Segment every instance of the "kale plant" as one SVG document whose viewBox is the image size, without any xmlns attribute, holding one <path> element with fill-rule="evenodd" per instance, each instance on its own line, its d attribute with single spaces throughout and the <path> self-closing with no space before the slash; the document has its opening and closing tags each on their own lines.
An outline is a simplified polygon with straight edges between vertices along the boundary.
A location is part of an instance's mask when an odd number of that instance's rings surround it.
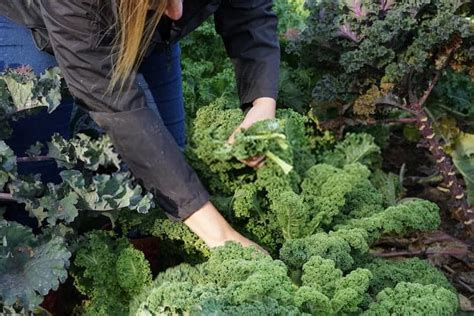
<svg viewBox="0 0 474 316">
<path fill-rule="evenodd" d="M 130 303 L 145 287 L 151 283 L 151 273 L 149 265 L 142 252 L 133 248 L 131 244 L 124 238 L 115 238 L 106 232 L 92 232 L 87 234 L 87 239 L 82 242 L 74 260 L 73 274 L 75 279 L 75 285 L 81 293 L 87 296 L 89 300 L 85 302 L 82 311 L 84 315 L 127 315 Z"/>
<path fill-rule="evenodd" d="M 11 133 L 7 120 L 16 119 L 30 110 L 42 107 L 46 107 L 49 113 L 53 112 L 59 105 L 61 101 L 63 84 L 59 68 L 51 68 L 44 71 L 40 76 L 36 76 L 31 68 L 27 66 L 23 66 L 18 68 L 8 68 L 4 71 L 0 71 L 0 120 L 1 124 L 0 135 L 0 139 L 5 139 L 9 137 Z"/>
<path fill-rule="evenodd" d="M 472 6 L 466 1 L 434 0 L 404 1 L 371 0 L 321 1 L 312 0 L 307 2 L 307 7 L 310 12 L 306 28 L 294 43 L 293 50 L 303 58 L 303 63 L 311 67 L 323 67 L 327 69 L 326 75 L 318 81 L 313 91 L 313 109 L 320 114 L 333 107 L 340 114 L 347 114 L 349 108 L 356 116 L 365 118 L 383 114 L 385 110 L 402 110 L 410 116 L 407 121 L 414 122 L 427 148 L 436 160 L 436 166 L 452 196 L 454 216 L 464 223 L 472 232 L 474 225 L 474 212 L 466 199 L 463 186 L 456 176 L 456 172 L 450 158 L 442 147 L 442 143 L 435 133 L 432 119 L 425 107 L 432 93 L 448 67 L 463 71 L 470 68 L 474 59 L 473 46 L 474 41 L 473 22 L 469 17 L 472 13 Z M 466 107 L 466 103 L 453 106 L 453 111 L 460 107 Z M 443 90 L 442 84 L 436 93 Z"/>
</svg>

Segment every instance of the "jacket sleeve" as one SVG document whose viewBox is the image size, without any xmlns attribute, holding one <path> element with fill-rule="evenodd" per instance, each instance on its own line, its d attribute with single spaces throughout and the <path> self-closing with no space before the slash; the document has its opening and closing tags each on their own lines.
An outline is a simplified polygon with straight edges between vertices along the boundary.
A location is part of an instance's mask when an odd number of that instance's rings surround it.
<svg viewBox="0 0 474 316">
<path fill-rule="evenodd" d="M 0 15 L 5 16 L 14 21 L 14 22 L 29 28 L 33 28 L 35 27 L 39 28 L 43 27 L 43 21 L 40 15 L 38 3 L 38 0 L 0 0 Z"/>
<path fill-rule="evenodd" d="M 210 198 L 195 173 L 186 162 L 176 143 L 158 115 L 146 106 L 144 94 L 134 80 L 130 79 L 123 93 L 116 89 L 107 94 L 112 66 L 112 46 L 113 36 L 109 35 L 106 27 L 113 24 L 102 20 L 98 15 L 103 9 L 96 4 L 110 1 L 86 0 L 40 0 L 42 13 L 54 52 L 71 93 L 90 111 L 90 115 L 110 137 L 115 147 L 136 178 L 141 180 L 146 189 L 154 193 L 159 203 L 171 218 L 178 220 L 185 219 L 204 205 Z"/>
<path fill-rule="evenodd" d="M 107 24 L 106 17 L 111 15 L 105 13 L 101 14 L 106 6 L 100 4 L 104 1 L 90 0 L 73 1 L 67 0 L 41 0 L 41 11 L 56 58 L 72 95 L 81 101 L 89 110 L 101 112 L 116 112 L 136 109 L 145 107 L 145 99 L 144 94 L 132 78 L 126 83 L 127 89 L 123 89 L 124 93 L 117 87 L 112 91 L 108 93 L 113 60 L 112 42 L 113 38 L 113 32 Z"/>
<path fill-rule="evenodd" d="M 215 14 L 216 31 L 222 36 L 228 54 L 234 64 L 239 96 L 242 104 L 248 104 L 260 97 L 270 97 L 276 99 L 278 94 L 280 55 L 280 50 L 277 29 L 277 17 L 272 11 L 272 0 L 223 0 L 221 5 Z"/>
</svg>

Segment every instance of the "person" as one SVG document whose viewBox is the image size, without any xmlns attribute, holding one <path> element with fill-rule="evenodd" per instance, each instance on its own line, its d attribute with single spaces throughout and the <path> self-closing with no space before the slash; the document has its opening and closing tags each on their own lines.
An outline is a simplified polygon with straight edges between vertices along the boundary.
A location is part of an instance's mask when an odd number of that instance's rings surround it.
<svg viewBox="0 0 474 316">
<path fill-rule="evenodd" d="M 196 174 L 187 163 L 177 143 L 165 125 L 161 116 L 146 105 L 146 97 L 136 78 L 137 73 L 153 54 L 172 51 L 180 39 L 188 34 L 213 14 L 217 32 L 221 35 L 227 52 L 234 65 L 239 96 L 242 106 L 248 110 L 243 121 L 236 129 L 247 128 L 258 121 L 275 117 L 280 53 L 277 32 L 277 17 L 272 11 L 272 0 L 83 0 L 79 1 L 61 0 L 3 0 L 0 4 L 0 14 L 9 18 L 31 29 L 36 43 L 43 50 L 53 52 L 62 71 L 69 89 L 78 104 L 89 111 L 92 118 L 110 137 L 117 150 L 132 172 L 155 197 L 170 218 L 182 221 L 211 248 L 222 245 L 228 241 L 236 241 L 246 246 L 255 244 L 231 227 L 209 200 L 209 195 Z M 262 163 L 261 158 L 251 158 L 244 162 L 253 168 Z M 153 87 L 153 80 L 149 74 L 148 86 Z M 145 68 L 153 73 L 153 62 Z"/>
</svg>

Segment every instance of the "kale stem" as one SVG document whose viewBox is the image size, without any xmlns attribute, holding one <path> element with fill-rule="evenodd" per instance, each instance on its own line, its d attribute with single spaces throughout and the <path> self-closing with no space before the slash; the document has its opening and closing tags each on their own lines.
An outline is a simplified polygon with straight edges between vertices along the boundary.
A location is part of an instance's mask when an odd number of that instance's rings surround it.
<svg viewBox="0 0 474 316">
<path fill-rule="evenodd" d="M 286 139 L 286 137 L 284 134 L 278 133 L 272 133 L 272 134 L 254 135 L 245 136 L 246 139 L 251 140 L 261 140 L 278 139 Z"/>
<path fill-rule="evenodd" d="M 274 162 L 282 169 L 285 174 L 288 174 L 292 169 L 293 171 L 293 166 L 284 161 L 280 158 L 270 151 L 267 151 L 265 155 Z"/>
</svg>

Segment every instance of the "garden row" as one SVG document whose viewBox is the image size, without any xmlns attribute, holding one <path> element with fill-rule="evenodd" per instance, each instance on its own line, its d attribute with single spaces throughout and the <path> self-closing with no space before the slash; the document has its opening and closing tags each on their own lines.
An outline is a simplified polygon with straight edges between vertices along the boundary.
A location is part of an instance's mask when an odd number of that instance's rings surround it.
<svg viewBox="0 0 474 316">
<path fill-rule="evenodd" d="M 461 238 L 472 238 L 472 202 L 474 186 L 474 66 L 472 5 L 461 1 L 428 0 L 416 1 L 308 1 L 304 8 L 299 0 L 279 0 L 274 7 L 280 18 L 282 57 L 279 108 L 276 119 L 259 122 L 236 136 L 235 144 L 229 145 L 226 140 L 244 116 L 236 95 L 232 66 L 210 20 L 182 42 L 184 90 L 186 100 L 188 143 L 185 155 L 211 193 L 213 203 L 238 231 L 261 245 L 270 255 L 232 244 L 211 251 L 185 225 L 169 220 L 123 165 L 108 137 L 101 134 L 87 118 L 74 118 L 74 135 L 70 140 L 55 134 L 48 144 L 36 144 L 18 158 L 7 145 L 10 134 L 8 123 L 41 110 L 54 111 L 61 101 L 61 77 L 55 68 L 36 78 L 28 68 L 10 69 L 0 74 L 1 139 L 0 146 L 0 199 L 6 203 L 0 214 L 0 307 L 3 313 L 43 313 L 55 290 L 69 288 L 77 296 L 70 302 L 59 302 L 66 311 L 88 315 L 154 315 L 158 314 L 227 315 L 455 315 L 460 309 L 458 291 L 426 257 L 387 259 L 386 240 L 414 240 L 437 230 L 451 217 L 458 230 L 449 231 Z M 60 169 L 58 181 L 46 182 L 38 175 L 23 175 L 21 164 L 52 160 Z M 424 159 L 407 172 L 393 156 L 395 140 Z M 20 205 L 37 223 L 32 228 L 6 218 L 3 212 Z M 413 196 L 422 188 L 436 189 L 447 198 L 441 205 Z M 257 170 L 244 166 L 238 159 L 264 154 L 266 164 Z M 468 250 L 455 254 L 469 267 Z"/>
</svg>

